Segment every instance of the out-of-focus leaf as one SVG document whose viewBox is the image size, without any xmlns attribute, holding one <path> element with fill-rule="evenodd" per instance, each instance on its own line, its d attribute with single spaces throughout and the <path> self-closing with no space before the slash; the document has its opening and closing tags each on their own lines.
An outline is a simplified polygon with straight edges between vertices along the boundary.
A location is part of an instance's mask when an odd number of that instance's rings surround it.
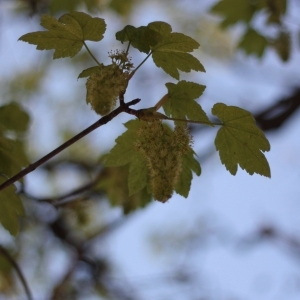
<svg viewBox="0 0 300 300">
<path fill-rule="evenodd" d="M 81 6 L 84 4 L 89 11 L 94 11 L 99 10 L 99 0 L 69 0 L 65 1 L 59 0 L 51 0 L 50 3 L 50 8 L 51 14 L 55 14 L 59 12 L 68 12 L 75 11 Z"/>
<path fill-rule="evenodd" d="M 274 41 L 273 45 L 277 53 L 283 61 L 287 62 L 290 56 L 291 46 L 291 42 L 290 35 L 289 33 L 285 31 L 281 31 L 279 34 L 279 35 L 275 41 Z"/>
<path fill-rule="evenodd" d="M 258 57 L 262 57 L 266 47 L 268 46 L 268 42 L 266 38 L 253 29 L 249 27 L 247 31 L 243 37 L 242 38 L 238 46 L 238 47 L 246 52 L 246 54 L 250 55 L 252 54 L 257 56 Z"/>
<path fill-rule="evenodd" d="M 264 6 L 263 0 L 256 1 L 242 0 L 221 0 L 215 4 L 211 9 L 211 13 L 217 14 L 225 18 L 223 20 L 220 25 L 224 28 L 235 24 L 238 22 L 244 22 L 249 23 L 253 16 L 256 10 L 263 8 Z"/>
<path fill-rule="evenodd" d="M 137 192 L 129 196 L 128 180 L 129 172 L 129 166 L 124 166 L 120 167 L 114 167 L 104 168 L 100 176 L 97 184 L 94 189 L 98 191 L 104 192 L 107 196 L 111 205 L 116 206 L 122 206 L 125 214 L 127 214 L 139 208 L 145 207 L 151 200 L 152 196 L 147 192 L 147 188 L 145 186 Z"/>
<path fill-rule="evenodd" d="M 110 4 L 109 2 L 109 7 L 113 10 L 119 14 L 123 16 L 128 16 L 129 14 L 133 9 L 136 3 L 136 0 L 125 0 L 127 1 L 121 0 L 111 0 Z"/>
<path fill-rule="evenodd" d="M 21 201 L 19 197 L 15 193 L 15 186 L 9 186 L 0 192 L 0 222 L 3 227 L 9 231 L 11 235 L 16 236 L 19 231 L 19 217 L 24 216 L 25 212 Z M 3 183 L 5 181 L 3 177 L 0 178 L 0 183 Z"/>
<path fill-rule="evenodd" d="M 21 171 L 22 167 L 26 166 L 29 163 L 24 151 L 22 142 L 18 141 L 16 141 L 0 136 L 0 173 L 4 174 L 10 177 Z"/>
<path fill-rule="evenodd" d="M 15 131 L 24 132 L 28 129 L 30 117 L 29 119 L 29 116 L 17 103 L 11 102 L 11 103 L 0 107 L 0 125 L 9 130 Z"/>
<path fill-rule="evenodd" d="M 266 3 L 267 11 L 269 15 L 268 18 L 268 23 L 274 23 L 281 24 L 281 19 L 282 15 L 286 12 L 287 5 L 287 1 L 285 0 L 273 0 L 271 1 L 265 1 Z"/>
</svg>

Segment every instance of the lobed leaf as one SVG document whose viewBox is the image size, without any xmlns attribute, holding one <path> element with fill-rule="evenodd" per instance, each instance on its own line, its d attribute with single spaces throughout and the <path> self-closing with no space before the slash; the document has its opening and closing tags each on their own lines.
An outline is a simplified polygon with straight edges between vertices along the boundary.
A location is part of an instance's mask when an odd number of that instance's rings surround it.
<svg viewBox="0 0 300 300">
<path fill-rule="evenodd" d="M 150 193 L 147 192 L 147 188 L 145 187 L 133 194 L 129 196 L 129 189 L 127 179 L 129 175 L 128 166 L 123 166 L 119 167 L 114 167 L 104 168 L 100 174 L 98 183 L 93 187 L 97 191 L 104 192 L 107 196 L 111 205 L 116 206 L 122 206 L 125 214 L 127 214 L 139 208 L 144 207 L 150 202 L 152 197 Z"/>
<path fill-rule="evenodd" d="M 148 27 L 142 26 L 137 28 L 133 26 L 129 25 L 128 25 L 124 27 L 124 29 L 116 33 L 116 39 L 122 42 L 123 43 L 127 41 L 129 41 L 133 47 L 144 53 L 149 53 L 150 50 L 149 43 L 146 36 L 145 35 L 147 28 Z"/>
<path fill-rule="evenodd" d="M 130 164 L 128 180 L 129 196 L 130 196 L 138 192 L 145 187 L 147 183 L 147 179 L 148 171 L 145 160 L 140 154 L 136 153 Z"/>
<path fill-rule="evenodd" d="M 256 11 L 261 9 L 265 7 L 264 1 L 258 1 L 238 0 L 240 1 L 232 0 L 221 0 L 215 4 L 211 9 L 211 13 L 217 14 L 225 18 L 223 20 L 220 25 L 225 28 L 229 26 L 233 25 L 240 21 L 244 22 L 249 23 Z"/>
<path fill-rule="evenodd" d="M 211 112 L 220 119 L 223 123 L 216 136 L 215 143 L 216 148 L 219 152 L 221 162 L 232 175 L 236 175 L 238 164 L 243 169 L 245 169 L 251 176 L 255 173 L 269 177 L 271 176 L 269 165 L 264 155 L 261 151 L 270 151 L 270 145 L 263 132 L 256 126 L 254 117 L 246 110 L 233 106 L 228 106 L 222 103 L 216 103 Z"/>
<path fill-rule="evenodd" d="M 189 53 L 200 46 L 199 43 L 190 37 L 183 34 L 182 33 L 172 32 L 172 28 L 168 23 L 158 21 L 149 23 L 146 27 L 144 26 L 136 28 L 136 27 L 129 25 L 125 26 L 124 29 L 116 33 L 116 39 L 122 42 L 129 41 L 133 47 L 137 48 L 139 51 L 147 53 L 151 52 L 154 63 L 174 78 L 179 79 L 179 74 L 178 70 L 189 72 L 192 70 L 205 72 L 205 69 L 198 59 Z"/>
<path fill-rule="evenodd" d="M 0 126 L 5 129 L 14 131 L 19 132 L 25 132 L 28 128 L 30 119 L 28 114 L 16 103 L 15 102 L 11 102 L 10 104 L 4 105 L 0 107 Z"/>
<path fill-rule="evenodd" d="M 203 110 L 201 106 L 194 100 L 200 97 L 205 90 L 205 86 L 192 82 L 184 81 L 180 81 L 176 84 L 172 83 L 165 83 L 168 90 L 168 98 L 164 104 L 163 108 L 167 116 L 174 118 L 184 119 L 188 119 L 205 123 L 209 125 L 213 126 L 206 114 Z"/>
<path fill-rule="evenodd" d="M 109 153 L 106 157 L 105 164 L 106 167 L 119 166 L 125 165 L 131 162 L 136 154 L 134 150 L 134 146 L 133 144 L 136 139 L 136 130 L 140 127 L 140 122 L 137 120 L 132 120 L 123 125 L 129 130 L 126 131 L 120 136 L 116 139 L 116 143 Z"/>
<path fill-rule="evenodd" d="M 200 46 L 198 42 L 191 38 L 181 33 L 176 33 L 171 33 L 160 42 L 152 48 L 152 57 L 154 62 L 157 66 L 162 68 L 166 73 L 179 80 L 179 74 L 178 69 L 185 72 L 189 72 L 192 70 L 206 72 L 203 66 L 197 58 L 186 52 L 191 52 L 196 49 Z"/>
<path fill-rule="evenodd" d="M 21 201 L 19 197 L 15 193 L 16 188 L 13 186 L 9 186 L 0 192 L 0 222 L 3 227 L 9 231 L 11 235 L 16 236 L 19 231 L 19 217 L 24 216 L 25 212 Z M 0 180 L 1 184 L 5 181 L 3 177 Z"/>
<path fill-rule="evenodd" d="M 104 66 L 102 63 L 101 66 L 97 66 L 91 67 L 82 71 L 78 76 L 78 80 L 80 78 L 82 78 L 88 77 L 92 74 L 96 72 L 100 69 L 104 67 Z"/>
<path fill-rule="evenodd" d="M 149 191 L 150 183 L 148 173 L 149 172 L 146 159 L 135 149 L 135 143 L 138 139 L 137 131 L 143 123 L 139 120 L 131 120 L 125 124 L 127 131 L 117 138 L 115 146 L 111 150 L 105 157 L 105 166 L 107 167 L 120 166 L 129 164 L 128 185 L 129 196 L 132 196 L 147 188 L 149 193 L 151 193 L 151 187 Z M 175 191 L 186 198 L 189 192 L 192 178 L 192 170 L 199 176 L 202 171 L 198 162 L 194 157 L 194 153 L 190 147 L 189 152 L 184 155 L 182 169 L 180 175 L 179 181 L 176 187 Z M 172 131 L 167 127 L 165 127 L 167 131 Z M 156 145 L 152 145 L 154 150 Z M 160 151 L 158 149 L 154 151 Z"/>
<path fill-rule="evenodd" d="M 41 19 L 41 25 L 49 31 L 40 31 L 26 34 L 18 39 L 35 45 L 37 45 L 37 50 L 47 50 L 54 49 L 55 51 L 53 57 L 55 59 L 65 57 L 74 57 L 81 49 L 85 40 L 95 41 L 99 41 L 101 40 L 106 29 L 106 25 L 103 19 L 98 18 L 94 18 L 82 12 L 73 12 L 62 15 L 57 21 L 54 17 L 47 15 L 43 15 Z"/>
<path fill-rule="evenodd" d="M 201 167 L 199 163 L 194 157 L 194 153 L 195 152 L 191 151 L 190 152 L 185 155 L 184 154 L 183 160 L 182 171 L 176 189 L 175 188 L 176 193 L 177 193 L 186 198 L 187 198 L 189 193 L 192 179 L 192 171 L 196 173 L 197 176 L 200 176 L 201 172 Z"/>
<path fill-rule="evenodd" d="M 266 47 L 268 46 L 268 42 L 266 38 L 253 29 L 249 27 L 247 31 L 241 40 L 238 46 L 238 48 L 243 49 L 248 55 L 253 54 L 259 57 L 262 57 Z"/>
</svg>

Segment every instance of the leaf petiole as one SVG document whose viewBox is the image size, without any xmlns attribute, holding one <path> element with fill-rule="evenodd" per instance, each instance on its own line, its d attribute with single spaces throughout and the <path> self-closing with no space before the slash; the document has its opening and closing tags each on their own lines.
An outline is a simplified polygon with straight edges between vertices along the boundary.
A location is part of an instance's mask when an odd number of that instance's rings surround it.
<svg viewBox="0 0 300 300">
<path fill-rule="evenodd" d="M 152 51 L 150 51 L 150 52 L 146 57 L 135 69 L 132 73 L 134 74 L 145 62 L 152 54 Z"/>
<path fill-rule="evenodd" d="M 129 41 L 126 51 L 126 57 L 128 55 L 130 46 L 131 46 L 131 42 Z"/>
<path fill-rule="evenodd" d="M 83 42 L 83 43 L 85 47 L 90 55 L 99 66 L 101 66 L 101 65 L 96 58 L 92 53 L 84 41 Z"/>
<path fill-rule="evenodd" d="M 217 126 L 221 126 L 224 124 L 220 123 L 209 122 L 201 121 L 189 120 L 183 119 L 171 118 L 167 117 L 166 120 L 180 121 L 183 122 L 192 123 L 204 125 L 210 126 L 219 125 Z"/>
</svg>

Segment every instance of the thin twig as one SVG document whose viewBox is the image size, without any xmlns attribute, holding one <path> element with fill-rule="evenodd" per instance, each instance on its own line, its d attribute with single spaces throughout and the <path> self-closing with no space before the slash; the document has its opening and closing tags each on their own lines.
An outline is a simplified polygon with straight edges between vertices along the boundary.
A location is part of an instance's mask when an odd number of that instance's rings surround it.
<svg viewBox="0 0 300 300">
<path fill-rule="evenodd" d="M 67 141 L 43 157 L 37 161 L 35 163 L 31 164 L 21 171 L 0 185 L 0 191 L 5 188 L 17 181 L 26 175 L 33 171 L 38 167 L 64 150 L 94 130 L 110 121 L 118 115 L 123 112 L 129 113 L 130 110 L 129 107 L 138 103 L 141 99 L 135 99 L 131 101 L 120 106 L 107 115 L 103 117 L 89 127 L 84 130 Z"/>
<path fill-rule="evenodd" d="M 6 250 L 6 249 L 1 246 L 0 247 L 0 251 L 4 257 L 8 260 L 15 270 L 16 270 L 17 274 L 19 277 L 25 290 L 28 300 L 33 300 L 29 286 L 20 268 L 16 262 Z"/>
</svg>

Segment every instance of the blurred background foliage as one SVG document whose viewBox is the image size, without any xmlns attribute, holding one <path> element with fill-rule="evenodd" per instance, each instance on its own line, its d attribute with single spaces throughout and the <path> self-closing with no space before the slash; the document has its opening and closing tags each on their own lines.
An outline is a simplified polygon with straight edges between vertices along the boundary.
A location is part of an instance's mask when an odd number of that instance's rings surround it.
<svg viewBox="0 0 300 300">
<path fill-rule="evenodd" d="M 145 190 L 128 198 L 126 179 L 128 168 L 102 168 L 101 159 L 110 148 L 128 117 L 120 115 L 118 121 L 108 125 L 106 130 L 92 133 L 35 171 L 17 185 L 18 191 L 26 210 L 26 217 L 22 218 L 20 235 L 14 240 L 3 228 L 0 233 L 1 247 L 16 261 L 24 273 L 35 299 L 177 299 L 166 296 L 184 289 L 184 296 L 178 299 L 233 299 L 231 294 L 226 295 L 210 290 L 203 274 L 200 279 L 194 275 L 195 270 L 189 256 L 193 256 L 195 251 L 208 252 L 213 243 L 231 243 L 238 246 L 259 244 L 264 239 L 285 243 L 287 250 L 300 257 L 300 245 L 298 239 L 287 235 L 272 225 L 264 224 L 240 240 L 208 218 L 199 218 L 192 228 L 185 228 L 182 223 L 167 225 L 150 233 L 149 242 L 155 254 L 168 257 L 171 272 L 130 282 L 120 274 L 118 263 L 105 248 L 105 238 L 134 218 L 136 209 L 141 213 L 151 200 Z M 6 42 L 9 36 L 15 41 L 24 33 L 40 30 L 39 21 L 42 14 L 51 14 L 57 17 L 72 10 L 85 11 L 104 18 L 109 27 L 103 42 L 90 46 L 101 62 L 108 63 L 107 52 L 119 46 L 113 34 L 128 24 L 140 26 L 154 20 L 162 20 L 172 24 L 174 31 L 183 32 L 201 42 L 201 48 L 196 54 L 204 65 L 239 65 L 243 69 L 245 61 L 256 59 L 256 65 L 263 64 L 267 52 L 281 63 L 288 65 L 292 59 L 299 56 L 299 41 L 300 23 L 297 17 L 300 11 L 298 0 L 263 0 L 181 1 L 173 0 L 157 1 L 135 0 L 0 0 L 0 50 L 2 70 L 0 74 L 0 146 L 1 172 L 10 177 L 30 163 L 35 161 L 98 119 L 85 103 L 85 81 L 77 78 L 81 70 L 94 65 L 89 56 L 83 50 L 73 59 L 53 61 L 51 51 L 39 52 L 28 46 Z M 285 93 L 274 91 L 271 101 L 263 102 L 264 94 L 246 103 L 241 100 L 232 103 L 253 111 L 261 129 L 278 132 L 300 107 L 299 80 L 291 81 L 287 79 Z M 149 91 L 148 87 L 171 79 L 150 64 L 145 64 L 125 96 L 128 101 L 140 96 L 147 107 L 153 105 L 164 93 L 163 87 L 154 88 Z M 23 287 L 12 266 L 0 252 L 0 299 L 25 299 Z M 213 153 L 212 146 L 195 144 L 199 160 L 203 163 L 209 160 Z M 218 101 L 225 101 L 221 94 L 208 93 L 204 107 Z M 199 81 L 205 81 L 205 75 L 182 74 L 183 79 Z M 210 136 L 204 128 L 191 126 L 195 142 L 201 133 Z M 232 98 L 239 99 L 247 96 L 239 97 L 237 83 L 227 89 L 232 90 Z M 142 58 L 142 54 L 133 52 L 133 61 L 137 64 Z M 156 290 L 156 296 L 147 296 L 150 289 Z M 291 5 L 296 9 L 291 17 Z M 26 31 L 21 30 L 26 23 Z M 159 11 L 157 16 L 151 13 Z"/>
</svg>

